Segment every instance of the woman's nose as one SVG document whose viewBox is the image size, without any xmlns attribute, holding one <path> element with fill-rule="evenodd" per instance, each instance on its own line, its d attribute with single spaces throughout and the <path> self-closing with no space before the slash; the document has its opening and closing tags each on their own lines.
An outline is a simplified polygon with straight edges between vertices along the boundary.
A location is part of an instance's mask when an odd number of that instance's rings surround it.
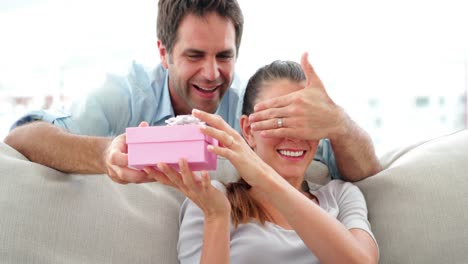
<svg viewBox="0 0 468 264">
<path fill-rule="evenodd" d="M 301 140 L 302 139 L 292 138 L 287 137 L 286 140 L 289 141 L 296 143 L 300 142 Z"/>
</svg>

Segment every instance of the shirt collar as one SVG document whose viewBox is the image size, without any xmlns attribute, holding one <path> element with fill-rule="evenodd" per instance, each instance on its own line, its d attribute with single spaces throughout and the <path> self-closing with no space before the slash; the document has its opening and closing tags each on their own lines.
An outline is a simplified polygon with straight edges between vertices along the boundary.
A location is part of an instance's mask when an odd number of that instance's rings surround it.
<svg viewBox="0 0 468 264">
<path fill-rule="evenodd" d="M 161 65 L 159 65 L 158 70 L 162 71 L 165 76 L 164 78 L 164 82 L 158 104 L 157 110 L 155 114 L 154 120 L 152 125 L 165 125 L 165 120 L 166 120 L 171 117 L 174 117 L 174 112 L 171 101 L 168 82 L 168 76 L 169 78 L 168 71 Z"/>
</svg>

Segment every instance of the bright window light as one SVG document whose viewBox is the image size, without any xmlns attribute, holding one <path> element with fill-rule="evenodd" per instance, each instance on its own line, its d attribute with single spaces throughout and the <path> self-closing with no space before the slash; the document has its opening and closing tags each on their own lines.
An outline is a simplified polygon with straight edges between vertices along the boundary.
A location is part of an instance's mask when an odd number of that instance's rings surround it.
<svg viewBox="0 0 468 264">
<path fill-rule="evenodd" d="M 445 0 L 423 1 L 412 0 L 374 1 L 369 0 L 347 1 L 290 0 L 286 2 L 277 0 L 239 0 L 245 16 L 244 33 L 236 70 L 244 81 L 259 67 L 277 59 L 299 60 L 302 53 L 308 51 L 310 59 L 334 101 L 343 107 L 373 138 L 379 156 L 392 148 L 431 138 L 465 128 L 467 124 L 468 54 L 468 14 L 463 1 Z M 103 81 L 107 72 L 124 74 L 133 60 L 150 68 L 160 62 L 157 54 L 155 28 L 157 9 L 157 0 L 90 1 L 52 0 L 18 0 L 0 2 L 0 102 L 0 139 L 6 135 L 12 122 L 27 111 L 44 107 L 67 107 L 71 99 L 84 95 Z"/>
</svg>

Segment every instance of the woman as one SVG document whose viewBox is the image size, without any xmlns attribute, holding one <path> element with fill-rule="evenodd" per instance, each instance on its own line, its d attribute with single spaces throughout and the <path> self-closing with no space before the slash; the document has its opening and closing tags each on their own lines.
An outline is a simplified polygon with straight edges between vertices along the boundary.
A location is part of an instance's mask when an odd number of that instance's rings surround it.
<svg viewBox="0 0 468 264">
<path fill-rule="evenodd" d="M 216 181 L 211 182 L 207 173 L 203 171 L 198 179 L 189 169 L 186 160 L 180 160 L 181 173 L 177 172 L 165 164 L 158 164 L 158 168 L 165 173 L 166 177 L 149 170 L 150 175 L 160 182 L 177 188 L 189 198 L 181 206 L 178 252 L 181 263 L 362 263 L 378 263 L 378 248 L 370 229 L 364 197 L 357 187 L 349 183 L 338 180 L 334 180 L 324 186 L 314 190 L 308 190 L 312 183 L 304 182 L 304 175 L 307 167 L 313 160 L 319 142 L 288 138 L 266 138 L 259 132 L 252 130 L 248 117 L 253 111 L 253 106 L 259 102 L 304 89 L 309 84 L 304 71 L 309 79 L 313 70 L 305 53 L 301 60 L 302 68 L 297 62 L 277 61 L 258 70 L 249 80 L 244 98 L 243 113 L 240 122 L 243 138 L 218 116 L 195 110 L 191 114 L 210 125 L 201 127 L 203 133 L 219 140 L 221 146 L 209 146 L 208 150 L 228 159 L 237 169 L 241 179 L 237 182 L 225 186 Z"/>
</svg>

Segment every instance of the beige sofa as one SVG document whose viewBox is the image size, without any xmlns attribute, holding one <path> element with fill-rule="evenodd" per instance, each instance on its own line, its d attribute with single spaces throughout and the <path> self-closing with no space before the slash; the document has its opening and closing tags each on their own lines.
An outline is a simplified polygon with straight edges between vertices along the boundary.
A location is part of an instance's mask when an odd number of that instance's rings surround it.
<svg viewBox="0 0 468 264">
<path fill-rule="evenodd" d="M 3 143 L 0 144 L 0 263 L 177 263 L 176 246 L 178 227 L 178 208 L 184 198 L 178 192 L 156 183 L 124 186 L 114 183 L 103 175 L 67 175 L 43 166 L 29 162 L 20 154 Z M 381 256 L 380 263 L 468 263 L 468 129 L 460 132 L 392 151 L 380 158 L 385 168 L 381 173 L 357 183 L 364 193 L 369 206 L 369 216 L 373 231 L 379 243 Z M 222 159 L 218 171 L 212 176 L 224 180 L 229 180 L 237 176 Z M 323 167 L 317 166 L 306 176 L 321 182 L 323 174 Z"/>
</svg>

